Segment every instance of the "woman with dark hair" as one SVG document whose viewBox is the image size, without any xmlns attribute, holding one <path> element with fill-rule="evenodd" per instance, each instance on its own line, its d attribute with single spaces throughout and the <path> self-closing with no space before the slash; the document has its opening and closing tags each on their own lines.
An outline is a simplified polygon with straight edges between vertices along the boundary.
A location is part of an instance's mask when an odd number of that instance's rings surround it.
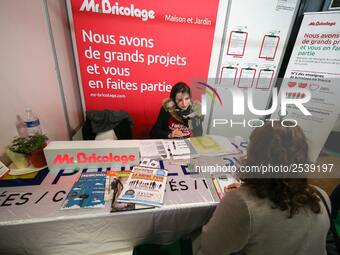
<svg viewBox="0 0 340 255">
<path fill-rule="evenodd" d="M 198 136 L 202 135 L 202 122 L 203 118 L 201 114 L 201 105 L 197 102 L 192 102 L 191 95 L 191 91 L 189 86 L 182 82 L 180 82 L 174 85 L 170 93 L 170 98 L 164 99 L 162 105 L 162 107 L 158 116 L 157 120 L 150 133 L 151 138 L 156 138 L 160 139 L 169 138 L 186 138 L 194 136 Z"/>
<path fill-rule="evenodd" d="M 319 197 L 320 193 L 329 202 L 326 193 L 317 187 L 309 186 L 306 178 L 294 179 L 284 178 L 268 179 L 254 176 L 243 180 L 241 187 L 227 192 L 208 223 L 203 228 L 201 233 L 193 244 L 194 254 L 227 254 L 294 255 L 326 255 L 326 237 L 329 226 L 329 220 L 326 209 Z M 250 141 L 247 151 L 247 157 L 243 165 L 255 166 L 272 165 L 285 165 L 308 163 L 308 146 L 303 132 L 300 127 L 282 127 L 279 122 L 274 122 L 255 129 L 250 136 Z"/>
</svg>

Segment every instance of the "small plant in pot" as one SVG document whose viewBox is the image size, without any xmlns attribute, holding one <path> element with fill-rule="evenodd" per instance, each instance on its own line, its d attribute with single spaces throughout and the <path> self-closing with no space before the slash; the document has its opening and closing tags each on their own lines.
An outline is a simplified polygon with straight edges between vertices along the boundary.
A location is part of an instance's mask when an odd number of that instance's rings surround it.
<svg viewBox="0 0 340 255">
<path fill-rule="evenodd" d="M 34 167 L 39 168 L 47 165 L 46 159 L 44 155 L 43 149 L 47 146 L 47 143 L 46 143 L 48 139 L 46 135 L 37 133 L 37 134 L 27 137 L 29 138 L 30 148 L 30 155 L 29 157 L 31 162 Z"/>
<path fill-rule="evenodd" d="M 18 154 L 25 155 L 26 157 L 31 163 L 34 167 L 38 168 L 42 167 L 46 165 L 46 160 L 43 151 L 44 147 L 46 147 L 47 143 L 46 143 L 48 139 L 46 135 L 37 133 L 31 136 L 15 138 L 12 143 L 9 147 L 9 151 Z M 9 154 L 8 155 L 16 166 L 21 169 Z"/>
<path fill-rule="evenodd" d="M 26 144 L 26 138 L 21 137 L 15 138 L 8 147 L 6 151 L 6 154 L 17 168 L 25 168 L 29 166 L 29 162 L 28 157 L 29 152 L 27 147 Z"/>
</svg>

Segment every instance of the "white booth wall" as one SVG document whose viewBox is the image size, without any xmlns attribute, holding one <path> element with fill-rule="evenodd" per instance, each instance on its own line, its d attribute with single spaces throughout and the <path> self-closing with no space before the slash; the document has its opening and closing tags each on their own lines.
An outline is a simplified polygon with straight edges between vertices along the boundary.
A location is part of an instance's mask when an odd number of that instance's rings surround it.
<svg viewBox="0 0 340 255">
<path fill-rule="evenodd" d="M 0 156 L 4 153 L 6 147 L 17 133 L 15 126 L 17 113 L 24 117 L 25 108 L 30 108 L 39 116 L 43 131 L 52 140 L 68 140 L 77 128 L 81 125 L 83 118 L 71 43 L 66 8 L 64 1 L 44 0 L 1 0 L 0 5 L 0 25 L 1 41 L 0 54 L 1 58 L 0 69 L 0 93 L 1 97 L 0 104 L 1 113 Z"/>
</svg>

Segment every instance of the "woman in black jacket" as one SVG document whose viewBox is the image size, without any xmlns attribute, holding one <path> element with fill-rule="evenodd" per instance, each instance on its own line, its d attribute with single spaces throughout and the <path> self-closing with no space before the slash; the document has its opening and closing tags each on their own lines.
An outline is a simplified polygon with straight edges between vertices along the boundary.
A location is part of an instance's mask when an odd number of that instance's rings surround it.
<svg viewBox="0 0 340 255">
<path fill-rule="evenodd" d="M 199 102 L 192 102 L 191 96 L 191 92 L 189 86 L 183 82 L 180 82 L 174 85 L 170 93 L 170 98 L 164 99 L 162 103 L 162 107 L 158 116 L 157 120 L 150 133 L 151 138 L 163 139 L 166 138 L 186 138 L 194 136 L 198 136 L 202 135 L 202 125 L 203 117 L 201 114 L 201 106 Z"/>
</svg>

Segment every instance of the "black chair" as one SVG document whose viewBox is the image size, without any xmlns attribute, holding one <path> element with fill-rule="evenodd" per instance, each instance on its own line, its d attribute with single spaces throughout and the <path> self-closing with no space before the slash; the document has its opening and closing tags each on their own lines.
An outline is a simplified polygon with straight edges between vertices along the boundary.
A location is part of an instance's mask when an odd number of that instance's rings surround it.
<svg viewBox="0 0 340 255">
<path fill-rule="evenodd" d="M 113 129 L 116 135 L 119 140 L 128 139 L 132 139 L 133 135 L 132 127 L 130 119 L 126 118 L 122 120 L 121 120 L 118 125 L 116 125 Z M 84 124 L 82 128 L 82 132 L 83 140 L 95 140 L 97 134 L 92 130 L 91 121 L 92 120 L 86 119 Z"/>
</svg>

